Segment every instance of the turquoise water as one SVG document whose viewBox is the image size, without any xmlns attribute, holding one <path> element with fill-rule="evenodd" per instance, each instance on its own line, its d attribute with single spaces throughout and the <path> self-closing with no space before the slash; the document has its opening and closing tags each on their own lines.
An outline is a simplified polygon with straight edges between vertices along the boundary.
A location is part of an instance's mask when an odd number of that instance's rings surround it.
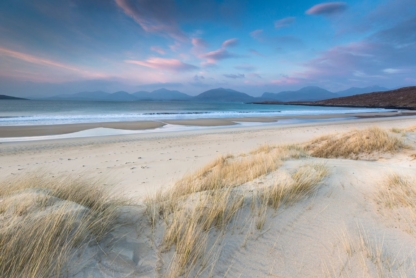
<svg viewBox="0 0 416 278">
<path fill-rule="evenodd" d="M 321 107 L 290 105 L 263 105 L 236 103 L 195 102 L 179 101 L 167 101 L 163 102 L 151 101 L 124 102 L 62 101 L 31 101 L 9 100 L 0 100 L 0 126 L 35 125 L 45 125 L 79 123 L 112 122 L 177 119 L 220 118 L 249 117 L 304 115 L 309 115 L 349 113 L 380 112 L 388 110 L 382 109 L 352 108 L 325 107 Z"/>
</svg>

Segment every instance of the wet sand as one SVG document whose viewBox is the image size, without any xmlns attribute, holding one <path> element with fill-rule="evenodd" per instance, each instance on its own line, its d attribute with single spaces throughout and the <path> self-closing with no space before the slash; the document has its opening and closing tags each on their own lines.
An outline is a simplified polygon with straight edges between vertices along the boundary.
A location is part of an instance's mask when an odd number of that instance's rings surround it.
<svg viewBox="0 0 416 278">
<path fill-rule="evenodd" d="M 132 122 L 118 122 L 96 123 L 69 124 L 53 125 L 21 126 L 0 126 L 0 138 L 21 137 L 37 136 L 56 135 L 71 133 L 100 127 L 127 130 L 143 130 L 159 128 L 167 124 L 187 126 L 213 127 L 216 126 L 230 126 L 235 125 L 239 122 L 247 122 L 270 123 L 277 122 L 280 120 L 297 119 L 312 120 L 324 119 L 361 118 L 375 118 L 390 117 L 409 116 L 416 115 L 416 111 L 396 111 L 392 112 L 368 113 L 329 114 L 323 115 L 282 116 L 272 117 L 252 117 L 236 118 L 220 119 L 216 118 L 212 119 L 197 119 L 175 120 L 148 121 Z"/>
<path fill-rule="evenodd" d="M 54 125 L 47 125 L 25 126 L 0 126 L 0 138 L 19 137 L 39 136 L 52 135 L 57 135 L 71 133 L 101 127 L 105 128 L 109 128 L 129 130 L 140 130 L 153 129 L 161 127 L 165 125 L 165 124 L 161 122 L 151 121 L 142 121 L 140 122 L 119 122 L 97 123 L 68 124 Z"/>
</svg>

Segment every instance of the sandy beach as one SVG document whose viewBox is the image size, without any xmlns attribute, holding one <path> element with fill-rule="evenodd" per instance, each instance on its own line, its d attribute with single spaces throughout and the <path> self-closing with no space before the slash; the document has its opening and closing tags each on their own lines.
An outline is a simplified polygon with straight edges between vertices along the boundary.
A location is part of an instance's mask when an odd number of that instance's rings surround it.
<svg viewBox="0 0 416 278">
<path fill-rule="evenodd" d="M 1 179 L 10 175 L 21 175 L 28 172 L 42 170 L 53 176 L 72 174 L 80 176 L 104 176 L 116 183 L 120 193 L 128 195 L 141 196 L 145 193 L 153 192 L 159 188 L 171 185 L 175 181 L 187 173 L 195 170 L 221 155 L 243 153 L 265 144 L 293 144 L 307 141 L 315 137 L 336 132 L 343 132 L 356 128 L 363 128 L 375 125 L 388 128 L 395 127 L 405 127 L 415 122 L 414 118 L 402 117 L 398 118 L 375 118 L 326 123 L 309 123 L 293 125 L 242 128 L 202 130 L 156 134 L 146 134 L 57 140 L 7 143 L 0 144 L 0 159 Z M 114 123 L 113 127 L 131 127 L 134 123 Z M 16 127 L 16 130 L 32 131 L 30 127 Z"/>
<path fill-rule="evenodd" d="M 117 277 L 165 277 L 170 273 L 206 277 L 293 277 L 352 276 L 357 277 L 414 273 L 415 254 L 412 247 L 415 243 L 416 220 L 408 207 L 388 209 L 380 192 L 389 176 L 395 174 L 414 179 L 416 166 L 415 153 L 416 133 L 404 130 L 416 125 L 415 116 L 398 117 L 376 117 L 321 123 L 305 123 L 279 126 L 233 127 L 165 133 L 9 143 L 0 144 L 0 179 L 24 178 L 30 173 L 43 173 L 44 177 L 52 179 L 64 176 L 101 181 L 112 190 L 112 195 L 130 199 L 133 204 L 124 209 L 118 221 L 131 223 L 111 232 L 111 238 L 116 239 L 115 243 L 104 243 L 105 255 L 95 247 L 89 247 L 79 255 L 81 259 L 90 255 L 89 264 L 71 260 L 70 277 L 83 277 L 90 275 Z M 164 244 L 169 227 L 175 227 L 174 220 L 185 216 L 167 216 L 151 226 L 146 217 L 149 207 L 148 200 L 161 189 L 167 191 L 178 186 L 178 182 L 186 176 L 192 176 L 220 156 L 228 155 L 225 159 L 248 159 L 264 151 L 249 152 L 262 146 L 302 145 L 320 136 L 331 134 L 340 135 L 377 126 L 392 138 L 398 138 L 411 147 L 401 147 L 394 153 L 387 151 L 349 158 L 323 158 L 302 154 L 300 149 L 281 149 L 286 155 L 277 152 L 279 162 L 263 174 L 243 180 L 230 194 L 245 196 L 238 212 L 224 228 L 213 227 L 206 233 L 198 234 L 212 247 L 199 254 L 195 262 L 179 263 L 181 253 L 175 249 L 182 243 L 178 241 L 169 247 Z M 272 208 L 261 209 L 261 202 L 253 206 L 252 200 L 264 189 L 283 179 L 296 180 L 301 169 L 309 169 L 307 179 L 316 180 L 318 188 L 276 210 Z M 164 220 L 171 224 L 165 227 Z"/>
<path fill-rule="evenodd" d="M 56 135 L 66 134 L 96 128 L 107 128 L 127 130 L 149 130 L 162 127 L 167 124 L 183 126 L 211 127 L 220 126 L 226 126 L 235 125 L 240 122 L 259 123 L 271 123 L 289 119 L 294 120 L 312 120 L 335 119 L 351 117 L 362 118 L 396 117 L 401 116 L 407 116 L 416 115 L 416 111 L 394 111 L 392 112 L 358 113 L 317 115 L 303 115 L 268 117 L 255 117 L 233 118 L 216 118 L 198 119 L 176 120 L 143 121 L 121 122 L 106 122 L 92 123 L 70 124 L 48 125 L 33 125 L 11 126 L 0 126 L 0 138 L 21 137 L 37 136 Z"/>
</svg>

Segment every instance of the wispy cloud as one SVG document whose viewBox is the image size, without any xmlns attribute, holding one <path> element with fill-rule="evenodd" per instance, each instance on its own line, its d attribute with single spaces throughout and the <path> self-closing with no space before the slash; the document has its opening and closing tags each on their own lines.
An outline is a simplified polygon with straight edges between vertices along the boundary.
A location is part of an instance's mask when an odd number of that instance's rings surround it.
<svg viewBox="0 0 416 278">
<path fill-rule="evenodd" d="M 238 39 L 234 38 L 230 39 L 229 39 L 223 42 L 222 47 L 223 48 L 233 47 L 237 45 L 238 45 Z"/>
<path fill-rule="evenodd" d="M 191 42 L 193 46 L 192 51 L 195 55 L 199 55 L 205 51 L 205 50 L 208 46 L 208 44 L 204 39 L 200 38 L 192 38 Z"/>
<path fill-rule="evenodd" d="M 306 11 L 306 14 L 313 15 L 326 15 L 324 16 L 336 14 L 345 11 L 347 8 L 347 4 L 343 2 L 331 2 L 327 3 L 323 3 L 315 5 Z"/>
<path fill-rule="evenodd" d="M 248 72 L 256 70 L 256 67 L 252 65 L 237 65 L 239 66 L 235 66 L 234 68 L 240 70 L 246 71 Z"/>
<path fill-rule="evenodd" d="M 159 54 L 162 55 L 166 54 L 166 53 L 161 47 L 157 46 L 153 46 L 149 49 L 152 49 L 150 50 Z"/>
<path fill-rule="evenodd" d="M 157 33 L 169 36 L 177 40 L 183 41 L 187 40 L 187 36 L 185 34 L 178 26 L 178 24 L 173 16 L 172 10 L 174 10 L 174 5 L 173 1 L 165 0 L 160 0 L 156 1 L 152 0 L 143 0 L 139 1 L 131 0 L 115 0 L 116 4 L 122 9 L 124 13 L 132 18 L 147 32 Z"/>
<path fill-rule="evenodd" d="M 223 76 L 227 78 L 236 79 L 244 79 L 245 77 L 245 75 L 243 74 L 224 74 Z"/>
<path fill-rule="evenodd" d="M 126 60 L 125 62 L 127 63 L 134 64 L 146 67 L 155 69 L 172 71 L 176 72 L 189 71 L 198 69 L 199 68 L 195 66 L 190 64 L 184 63 L 182 61 L 175 59 L 167 59 L 154 57 L 148 59 L 144 61 L 136 60 Z"/>
<path fill-rule="evenodd" d="M 208 47 L 208 43 L 203 39 L 199 38 L 192 38 L 192 40 L 191 41 L 193 46 L 196 47 L 200 48 L 204 48 Z"/>
<path fill-rule="evenodd" d="M 39 57 L 21 52 L 16 51 L 5 48 L 0 48 L 0 56 L 6 56 L 14 58 L 23 61 L 33 64 L 45 66 L 62 69 L 80 74 L 85 77 L 104 77 L 103 74 L 96 73 L 66 64 L 52 60 Z"/>
<path fill-rule="evenodd" d="M 257 56 L 263 57 L 265 56 L 256 50 L 254 49 L 249 49 L 249 52 Z"/>
<path fill-rule="evenodd" d="M 275 23 L 274 25 L 276 29 L 278 29 L 282 28 L 287 27 L 294 23 L 296 19 L 294 18 L 296 17 L 288 17 L 275 21 Z"/>
<path fill-rule="evenodd" d="M 263 29 L 259 29 L 255 30 L 251 32 L 250 31 L 250 36 L 257 40 L 261 41 L 262 39 L 263 41 L 263 33 L 264 33 Z"/>
<path fill-rule="evenodd" d="M 219 50 L 211 51 L 200 56 L 205 59 L 206 59 L 208 63 L 215 63 L 220 60 L 223 60 L 229 58 L 236 57 L 238 56 L 232 53 L 231 53 L 225 49 L 217 49 Z"/>
<path fill-rule="evenodd" d="M 238 39 L 234 38 L 227 40 L 223 42 L 220 49 L 206 53 L 200 55 L 199 57 L 206 60 L 208 65 L 209 64 L 214 64 L 221 60 L 227 59 L 228 58 L 239 57 L 239 55 L 233 53 L 228 51 L 227 48 L 236 46 L 238 43 Z"/>
</svg>

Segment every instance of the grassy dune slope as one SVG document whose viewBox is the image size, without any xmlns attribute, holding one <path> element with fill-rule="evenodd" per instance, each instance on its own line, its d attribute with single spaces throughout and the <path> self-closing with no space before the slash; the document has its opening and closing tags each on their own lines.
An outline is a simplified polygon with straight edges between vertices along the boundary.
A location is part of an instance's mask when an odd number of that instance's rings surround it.
<svg viewBox="0 0 416 278">
<path fill-rule="evenodd" d="M 2 277 L 137 277 L 141 276 L 174 277 L 250 277 L 263 276 L 294 277 L 326 276 L 357 277 L 408 277 L 415 273 L 416 218 L 415 209 L 416 188 L 412 150 L 416 142 L 416 134 L 413 128 L 389 132 L 378 127 L 322 137 L 298 146 L 262 146 L 250 152 L 235 156 L 222 156 L 199 170 L 184 177 L 168 188 L 148 197 L 144 203 L 115 199 L 108 187 L 96 182 L 66 178 L 48 178 L 29 175 L 24 179 L 3 181 L 0 185 L 0 271 Z"/>
</svg>

